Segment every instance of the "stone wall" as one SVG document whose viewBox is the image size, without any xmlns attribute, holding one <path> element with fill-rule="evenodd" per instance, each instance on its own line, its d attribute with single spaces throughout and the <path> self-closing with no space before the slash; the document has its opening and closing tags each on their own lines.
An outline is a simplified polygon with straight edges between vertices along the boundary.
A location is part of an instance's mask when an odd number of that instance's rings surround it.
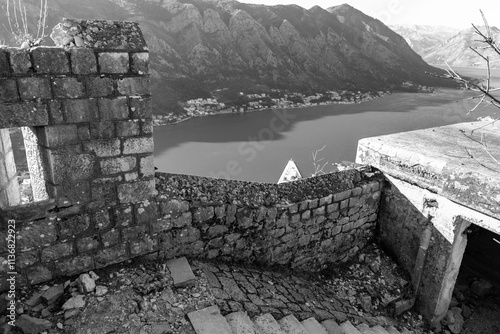
<svg viewBox="0 0 500 334">
<path fill-rule="evenodd" d="M 126 221 L 126 217 L 134 215 L 132 203 L 143 203 L 155 197 L 151 103 L 148 60 L 149 53 L 137 23 L 128 22 L 65 20 L 52 32 L 58 47 L 37 47 L 29 49 L 0 48 L 0 127 L 2 131 L 1 162 L 10 169 L 6 175 L 0 175 L 0 188 L 4 191 L 6 183 L 15 178 L 15 166 L 10 160 L 11 152 L 8 144 L 7 127 L 29 127 L 24 133 L 29 144 L 29 164 L 40 169 L 32 170 L 32 183 L 45 200 L 20 206 L 14 201 L 0 201 L 0 234 L 5 241 L 8 220 L 16 220 L 16 269 L 28 283 L 37 283 L 59 275 L 70 274 L 120 261 L 129 257 L 127 240 L 118 239 L 114 221 Z M 0 248 L 0 264 L 3 274 L 6 265 L 7 245 L 2 242 Z"/>
<path fill-rule="evenodd" d="M 387 181 L 382 193 L 378 222 L 380 242 L 413 278 L 412 283 L 417 297 L 416 306 L 422 315 L 435 325 L 446 315 L 451 301 L 453 290 L 467 242 L 467 234 L 463 231 L 473 223 L 500 235 L 500 175 L 497 162 L 489 156 L 500 156 L 500 127 L 490 122 L 460 124 L 364 139 L 358 143 L 357 162 L 374 166 L 383 173 Z M 482 145 L 483 141 L 488 143 L 488 153 Z M 473 156 L 465 155 L 464 152 L 472 152 Z"/>
<path fill-rule="evenodd" d="M 233 261 L 255 262 L 264 265 L 279 264 L 305 270 L 319 270 L 331 264 L 347 261 L 374 236 L 381 185 L 381 175 L 362 172 L 355 169 L 282 184 L 267 184 L 170 174 L 157 174 L 158 210 L 161 218 L 151 225 L 151 233 L 158 233 L 159 250 L 169 257 L 184 255 Z"/>
<path fill-rule="evenodd" d="M 349 259 L 373 237 L 380 194 L 381 175 L 370 170 L 350 170 L 280 185 L 221 180 L 191 176 L 154 173 L 152 123 L 147 49 L 137 24 L 127 22 L 65 20 L 56 27 L 51 35 L 59 46 L 28 49 L 0 48 L 0 118 L 2 167 L 15 167 L 8 157 L 11 153 L 6 127 L 23 127 L 29 149 L 28 159 L 40 201 L 23 205 L 13 201 L 2 201 L 0 207 L 0 236 L 4 241 L 7 236 L 7 221 L 16 221 L 16 269 L 20 284 L 36 284 L 59 276 L 72 275 L 144 255 L 172 258 L 181 255 L 226 260 L 286 265 L 296 268 L 315 270 Z M 13 271 L 7 265 L 7 244 L 0 243 L 0 265 L 2 272 Z M 14 170 L 0 177 L 1 190 L 16 179 Z M 7 281 L 1 279 L 0 290 L 5 290 Z"/>
</svg>

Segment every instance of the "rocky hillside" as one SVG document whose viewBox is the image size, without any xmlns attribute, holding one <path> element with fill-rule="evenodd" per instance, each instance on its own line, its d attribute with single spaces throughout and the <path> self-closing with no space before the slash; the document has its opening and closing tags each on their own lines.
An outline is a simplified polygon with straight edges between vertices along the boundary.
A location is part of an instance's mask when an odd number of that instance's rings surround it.
<svg viewBox="0 0 500 334">
<path fill-rule="evenodd" d="M 474 29 L 471 28 L 466 30 L 461 31 L 451 38 L 442 43 L 437 45 L 432 48 L 428 49 L 423 57 L 428 63 L 439 65 L 443 65 L 445 62 L 452 66 L 459 66 L 468 67 L 477 66 L 484 67 L 486 62 L 481 57 L 468 48 L 470 47 L 477 47 L 481 48 L 485 46 L 485 43 L 479 42 L 480 37 L 476 34 Z M 491 68 L 500 68 L 500 56 L 491 50 L 489 49 L 478 49 L 484 56 L 488 56 L 491 60 Z M 500 29 L 491 26 L 494 41 L 500 41 Z"/>
<path fill-rule="evenodd" d="M 179 101 L 201 97 L 209 97 L 216 89 L 229 88 L 229 92 L 265 92 L 274 88 L 293 91 L 310 92 L 332 89 L 370 90 L 398 89 L 404 81 L 425 85 L 447 84 L 423 73 L 440 71 L 425 63 L 411 48 L 404 39 L 382 23 L 345 4 L 325 10 L 317 6 L 307 10 L 295 5 L 280 5 L 276 6 L 252 5 L 230 0 L 91 0 L 84 1 L 50 0 L 49 29 L 63 17 L 127 20 L 139 21 L 151 52 L 153 87 L 156 113 L 172 110 Z M 33 4 L 26 9 L 36 23 L 37 9 Z M 0 42 L 9 38 L 5 26 L 0 26 Z M 7 22 L 3 10 L 0 14 L 0 22 Z"/>
<path fill-rule="evenodd" d="M 417 25 L 407 24 L 399 25 L 390 25 L 389 27 L 394 31 L 404 37 L 407 42 L 414 51 L 423 57 L 427 54 L 428 50 L 444 42 L 458 33 L 460 30 L 455 28 L 439 26 Z"/>
</svg>

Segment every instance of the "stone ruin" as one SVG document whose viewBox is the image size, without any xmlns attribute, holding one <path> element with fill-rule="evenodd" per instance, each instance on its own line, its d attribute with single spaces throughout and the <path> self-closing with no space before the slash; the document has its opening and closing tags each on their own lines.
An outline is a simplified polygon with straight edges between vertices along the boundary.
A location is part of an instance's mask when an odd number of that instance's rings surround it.
<svg viewBox="0 0 500 334">
<path fill-rule="evenodd" d="M 360 140 L 357 162 L 368 166 L 278 185 L 216 179 L 154 172 L 154 149 L 149 70 L 149 52 L 137 23 L 88 20 L 64 19 L 51 34 L 58 47 L 0 48 L 0 236 L 6 239 L 8 221 L 16 221 L 16 268 L 19 284 L 37 284 L 61 276 L 74 275 L 139 256 L 170 258 L 183 256 L 258 263 L 264 265 L 284 265 L 303 270 L 318 270 L 347 261 L 376 236 L 413 278 L 417 306 L 425 317 L 435 323 L 446 313 L 467 241 L 464 232 L 472 223 L 500 234 L 499 173 L 451 157 L 459 136 L 458 125 Z M 9 129 L 22 126 L 34 198 L 34 203 L 20 204 L 19 188 Z M 8 273 L 8 249 L 3 242 L 0 246 L 0 268 Z M 490 140 L 500 140 L 496 129 L 489 134 Z M 7 289 L 6 280 L 1 279 L 0 292 Z M 481 162 L 483 167 L 487 157 L 480 156 Z"/>
</svg>

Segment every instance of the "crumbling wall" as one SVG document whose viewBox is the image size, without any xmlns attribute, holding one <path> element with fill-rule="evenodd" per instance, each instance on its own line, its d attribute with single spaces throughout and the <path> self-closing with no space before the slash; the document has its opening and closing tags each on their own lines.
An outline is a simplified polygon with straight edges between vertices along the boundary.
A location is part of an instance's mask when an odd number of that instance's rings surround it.
<svg viewBox="0 0 500 334">
<path fill-rule="evenodd" d="M 38 175 L 47 190 L 48 199 L 24 205 L 0 205 L 0 236 L 4 241 L 8 235 L 7 222 L 16 222 L 16 254 L 15 267 L 19 284 L 36 284 L 59 276 L 72 275 L 144 255 L 172 258 L 180 255 L 236 261 L 255 262 L 267 265 L 280 264 L 308 270 L 318 270 L 329 264 L 347 261 L 373 237 L 381 188 L 381 174 L 355 169 L 280 185 L 221 180 L 194 176 L 157 173 L 155 180 L 154 170 L 151 104 L 147 49 L 137 24 L 128 22 L 64 20 L 51 35 L 60 46 L 28 49 L 0 48 L 0 128 L 30 127 L 30 149 L 36 157 L 40 156 L 41 171 Z M 0 243 L 0 269 L 4 272 L 12 271 L 7 262 L 8 251 L 6 243 Z M 9 177 L 0 177 L 1 187 L 16 178 L 11 172 Z M 5 155 L 11 147 L 2 144 L 1 155 Z M 6 289 L 7 280 L 0 280 L 0 291 Z"/>
<path fill-rule="evenodd" d="M 114 221 L 124 221 L 135 212 L 132 203 L 146 203 L 155 196 L 154 181 L 152 122 L 149 74 L 149 54 L 138 25 L 132 22 L 88 21 L 67 19 L 57 26 L 52 34 L 59 47 L 37 47 L 30 49 L 0 48 L 0 128 L 19 127 L 30 127 L 32 134 L 30 152 L 41 160 L 43 182 L 50 199 L 17 207 L 13 201 L 1 206 L 0 219 L 0 231 L 3 240 L 7 233 L 7 220 L 16 221 L 16 269 L 27 283 L 38 283 L 59 275 L 70 274 L 120 261 L 131 256 L 127 237 L 119 235 Z M 5 270 L 7 250 L 2 242 L 0 266 Z M 10 172 L 7 178 L 0 174 L 2 186 L 12 179 Z M 2 156 L 12 154 L 4 144 Z M 10 167 L 16 166 L 5 159 L 1 159 Z M 75 41 L 96 41 L 91 45 Z"/>
<path fill-rule="evenodd" d="M 264 265 L 281 264 L 304 270 L 320 270 L 328 265 L 347 261 L 374 236 L 381 186 L 381 175 L 365 173 L 355 169 L 282 184 L 266 184 L 182 175 L 157 173 L 158 203 L 159 219 L 151 225 L 151 233 L 158 233 L 159 250 L 169 257 L 185 255 L 234 261 L 254 262 Z"/>
</svg>

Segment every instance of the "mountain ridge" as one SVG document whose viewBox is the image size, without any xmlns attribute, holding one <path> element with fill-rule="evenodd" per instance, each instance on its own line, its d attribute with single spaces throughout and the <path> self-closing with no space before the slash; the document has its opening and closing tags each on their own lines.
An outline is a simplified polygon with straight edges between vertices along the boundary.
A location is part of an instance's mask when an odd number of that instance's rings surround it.
<svg viewBox="0 0 500 334">
<path fill-rule="evenodd" d="M 323 9 L 317 6 L 307 9 L 294 5 L 281 5 L 271 6 L 246 4 L 231 0 L 105 0 L 88 0 L 85 5 L 67 0 L 52 0 L 48 24 L 55 24 L 64 16 L 99 19 L 131 20 L 139 22 L 150 51 L 152 85 L 155 113 L 161 113 L 167 110 L 180 110 L 176 102 L 200 97 L 209 98 L 214 90 L 227 88 L 235 92 L 265 92 L 275 89 L 303 92 L 314 92 L 332 89 L 370 90 L 398 90 L 404 82 L 426 85 L 444 85 L 448 83 L 430 76 L 424 72 L 443 72 L 428 65 L 409 46 L 404 39 L 379 21 L 346 4 Z"/>
</svg>

